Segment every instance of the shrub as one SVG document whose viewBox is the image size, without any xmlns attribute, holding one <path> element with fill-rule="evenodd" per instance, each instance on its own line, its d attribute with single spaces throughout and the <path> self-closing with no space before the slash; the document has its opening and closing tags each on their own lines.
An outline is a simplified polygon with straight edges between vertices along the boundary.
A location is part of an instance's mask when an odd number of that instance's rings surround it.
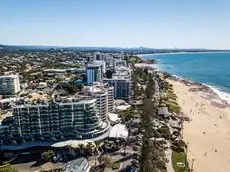
<svg viewBox="0 0 230 172">
<path fill-rule="evenodd" d="M 162 126 L 161 128 L 157 129 L 157 132 L 159 132 L 161 136 L 162 137 L 166 139 L 169 139 L 170 137 L 170 131 L 168 127 L 166 126 Z"/>
<path fill-rule="evenodd" d="M 28 98 L 32 98 L 32 95 L 27 95 Z"/>
<path fill-rule="evenodd" d="M 54 151 L 53 150 L 49 150 L 47 151 L 42 153 L 42 160 L 47 161 L 51 160 L 51 159 L 54 155 Z"/>
<path fill-rule="evenodd" d="M 114 170 L 116 170 L 120 168 L 120 163 L 118 162 L 111 164 L 111 168 Z"/>
<path fill-rule="evenodd" d="M 2 167 L 0 168 L 0 172 L 17 172 L 19 171 L 15 168 L 9 165 L 9 166 Z"/>
<path fill-rule="evenodd" d="M 186 150 L 184 149 L 188 147 L 187 146 L 183 140 L 177 140 L 173 142 L 171 147 L 172 149 L 173 150 L 177 152 L 183 152 Z"/>
</svg>

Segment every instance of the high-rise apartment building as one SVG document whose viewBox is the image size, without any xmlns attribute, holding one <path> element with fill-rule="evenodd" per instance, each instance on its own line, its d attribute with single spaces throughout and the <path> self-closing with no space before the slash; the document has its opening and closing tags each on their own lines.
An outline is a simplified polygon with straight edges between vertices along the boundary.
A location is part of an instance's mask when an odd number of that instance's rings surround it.
<svg viewBox="0 0 230 172">
<path fill-rule="evenodd" d="M 100 65 L 102 74 L 104 74 L 106 71 L 106 62 L 104 61 L 99 61 L 98 60 L 94 61 L 94 64 L 99 65 Z"/>
<path fill-rule="evenodd" d="M 58 141 L 72 139 L 83 139 L 95 137 L 101 135 L 109 129 L 109 123 L 102 122 L 97 106 L 97 99 L 92 99 L 76 100 L 78 99 L 66 100 L 54 100 L 48 103 L 44 101 L 30 104 L 22 102 L 18 104 L 13 107 L 13 114 L 12 118 L 4 122 L 4 126 L 8 126 L 9 131 L 10 135 L 10 139 L 13 139 L 19 144 L 24 142 L 39 141 Z M 0 135 L 2 141 L 6 143 L 9 139 L 5 135 Z"/>
<path fill-rule="evenodd" d="M 104 61 L 104 57 L 102 53 L 98 52 L 97 51 L 94 55 L 94 62 L 95 60 Z"/>
<path fill-rule="evenodd" d="M 87 85 L 92 85 L 94 81 L 95 82 L 100 82 L 102 78 L 101 66 L 96 64 L 88 64 L 86 68 L 87 81 Z"/>
<path fill-rule="evenodd" d="M 101 118 L 104 121 L 108 120 L 107 119 L 108 112 L 112 112 L 113 111 L 114 101 L 114 88 L 108 85 L 109 84 L 101 83 L 93 83 L 93 85 L 89 87 L 87 91 L 91 97 L 92 97 L 97 99 L 97 104 Z"/>
<path fill-rule="evenodd" d="M 130 79 L 122 78 L 118 78 L 114 77 L 111 79 L 107 78 L 103 79 L 104 84 L 105 83 L 107 83 L 111 86 L 114 87 L 114 95 L 115 99 L 118 99 L 129 100 L 131 95 L 131 81 Z"/>
<path fill-rule="evenodd" d="M 0 95 L 13 95 L 20 91 L 20 87 L 19 76 L 15 75 L 7 75 L 3 76 L 0 76 Z"/>
</svg>

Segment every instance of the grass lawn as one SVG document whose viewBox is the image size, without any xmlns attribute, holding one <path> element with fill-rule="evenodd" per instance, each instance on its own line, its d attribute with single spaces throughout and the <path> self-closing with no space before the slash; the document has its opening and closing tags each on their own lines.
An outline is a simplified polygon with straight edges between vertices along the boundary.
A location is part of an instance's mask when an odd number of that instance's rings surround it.
<svg viewBox="0 0 230 172">
<path fill-rule="evenodd" d="M 173 151 L 172 154 L 172 161 L 173 167 L 175 172 L 188 172 L 189 169 L 186 156 L 185 152 L 179 152 L 179 153 L 175 151 Z M 183 162 L 185 165 L 184 167 L 180 167 L 176 164 L 179 162 Z"/>
</svg>

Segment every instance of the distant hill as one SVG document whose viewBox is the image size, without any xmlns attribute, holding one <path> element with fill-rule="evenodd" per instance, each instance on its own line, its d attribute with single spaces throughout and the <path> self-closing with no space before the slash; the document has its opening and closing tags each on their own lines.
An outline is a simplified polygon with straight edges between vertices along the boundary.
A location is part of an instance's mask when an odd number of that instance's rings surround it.
<svg viewBox="0 0 230 172">
<path fill-rule="evenodd" d="M 218 51 L 230 51 L 228 50 L 223 50 L 203 49 L 176 49 L 178 48 L 170 49 L 158 49 L 143 47 L 130 48 L 114 47 L 74 47 L 54 46 L 47 46 L 33 45 L 29 46 L 25 45 L 19 46 L 21 45 L 1 45 L 0 43 L 0 51 L 45 51 L 54 50 L 52 51 L 59 50 L 65 50 L 84 51 L 92 51 L 111 52 L 124 52 L 136 54 L 155 53 L 160 53 L 179 52 L 199 52 Z"/>
<path fill-rule="evenodd" d="M 12 45 L 0 45 L 0 49 L 7 51 L 12 51 L 27 50 L 48 50 L 53 48 L 58 49 L 62 48 L 63 47 L 51 46 L 35 46 L 37 45 L 33 46 L 28 46 Z"/>
</svg>

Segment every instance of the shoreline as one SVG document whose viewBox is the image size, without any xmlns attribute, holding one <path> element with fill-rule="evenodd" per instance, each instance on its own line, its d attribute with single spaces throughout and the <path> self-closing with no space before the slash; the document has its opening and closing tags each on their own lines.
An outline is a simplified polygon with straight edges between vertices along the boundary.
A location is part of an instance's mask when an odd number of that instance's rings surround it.
<svg viewBox="0 0 230 172">
<path fill-rule="evenodd" d="M 173 52 L 161 53 L 157 53 L 143 54 L 137 54 L 135 55 L 141 58 L 145 57 L 143 56 L 158 55 L 164 55 L 179 54 L 202 54 L 217 53 L 230 53 L 230 51 L 223 51 L 219 50 L 221 51 L 214 51 L 200 52 Z"/>
<path fill-rule="evenodd" d="M 206 86 L 201 85 L 197 84 L 186 84 L 189 83 L 179 80 L 175 80 L 175 78 L 168 78 L 169 83 L 173 85 L 173 88 L 178 98 L 177 101 L 181 109 L 182 113 L 190 119 L 189 123 L 185 121 L 183 126 L 183 140 L 187 143 L 188 147 L 187 151 L 188 161 L 191 164 L 194 158 L 194 171 L 204 171 L 215 172 L 217 171 L 226 172 L 230 171 L 230 147 L 228 146 L 230 143 L 230 105 L 225 103 L 220 100 L 218 96 L 213 94 L 213 92 L 207 92 L 199 87 L 204 87 L 210 89 Z"/>
<path fill-rule="evenodd" d="M 165 72 L 159 67 L 158 60 L 159 59 L 156 59 L 157 63 L 153 64 L 157 67 L 157 71 L 161 73 L 165 73 L 165 74 L 169 75 L 176 80 L 181 80 L 181 82 L 185 82 L 187 84 L 199 85 L 201 88 L 201 89 L 211 92 L 216 95 L 223 101 L 227 104 L 230 104 L 230 92 L 223 91 L 216 86 L 192 80 L 193 79 L 188 79 L 184 77 L 168 73 L 169 72 Z M 141 55 L 137 57 L 144 58 L 143 56 L 148 55 L 156 55 L 173 54 L 192 54 L 194 53 L 187 52 L 184 52 L 180 53 L 165 53 L 147 54 L 139 54 Z M 226 53 L 222 51 L 220 52 L 196 52 L 199 53 Z"/>
<path fill-rule="evenodd" d="M 188 79 L 175 75 L 171 75 L 170 73 L 166 72 L 161 72 L 160 70 L 160 73 L 164 73 L 171 76 L 170 77 L 170 78 L 176 81 L 181 82 L 188 86 L 191 85 L 195 86 L 199 86 L 200 87 L 196 89 L 199 89 L 199 91 L 209 92 L 209 93 L 214 95 L 215 96 L 216 96 L 227 105 L 230 104 L 230 94 L 229 92 L 225 92 L 218 89 L 217 87 L 213 86 L 203 83 L 195 81 Z"/>
</svg>

